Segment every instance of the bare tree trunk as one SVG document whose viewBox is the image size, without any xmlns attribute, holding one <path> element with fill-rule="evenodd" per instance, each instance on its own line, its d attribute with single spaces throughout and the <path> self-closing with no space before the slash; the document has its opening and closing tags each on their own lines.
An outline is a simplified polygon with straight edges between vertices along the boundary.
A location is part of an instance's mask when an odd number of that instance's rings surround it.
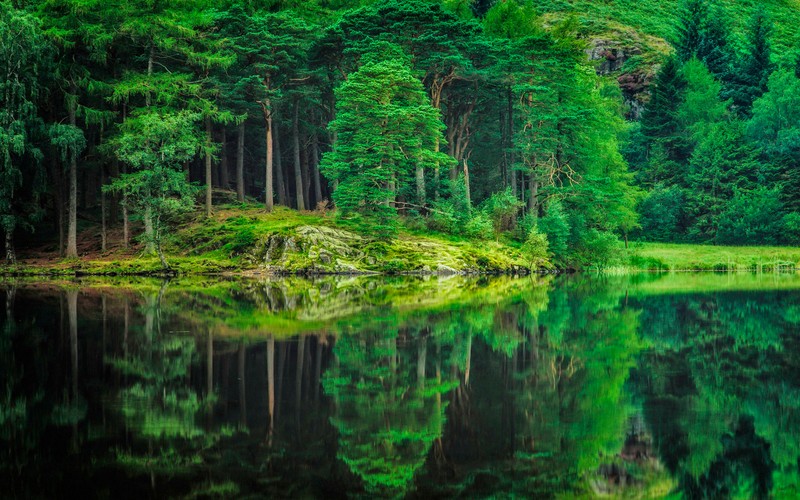
<svg viewBox="0 0 800 500">
<path fill-rule="evenodd" d="M 144 254 L 151 255 L 155 252 L 155 236 L 153 224 L 152 209 L 148 206 L 145 210 L 143 220 L 144 218 L 145 236 L 146 241 Z"/>
<path fill-rule="evenodd" d="M 533 171 L 529 176 L 529 181 L 530 191 L 528 199 L 528 213 L 534 216 L 538 216 L 538 181 L 535 180 Z"/>
<path fill-rule="evenodd" d="M 211 217 L 212 213 L 212 158 L 211 154 L 212 138 L 212 128 L 211 119 L 208 115 L 205 119 L 206 142 L 205 163 L 205 178 L 206 188 L 205 199 L 206 217 Z"/>
<path fill-rule="evenodd" d="M 237 154 L 236 175 L 237 197 L 239 202 L 244 202 L 245 198 L 244 173 L 244 156 L 245 134 L 245 121 L 243 120 L 239 125 L 238 129 L 237 144 Z"/>
<path fill-rule="evenodd" d="M 266 130 L 266 137 L 265 135 L 266 147 L 265 190 L 265 207 L 267 212 L 271 212 L 274 207 L 273 176 L 273 120 L 272 111 L 269 99 L 266 99 L 262 105 L 263 111 L 265 116 Z"/>
<path fill-rule="evenodd" d="M 468 164 L 468 160 L 464 157 L 463 164 L 463 169 L 465 189 L 466 203 L 468 208 L 471 208 L 471 198 L 470 181 Z"/>
<path fill-rule="evenodd" d="M 424 169 L 421 165 L 417 165 L 416 170 L 416 186 L 417 202 L 420 207 L 424 207 L 426 201 L 425 198 L 425 176 Z"/>
<path fill-rule="evenodd" d="M 70 156 L 69 185 L 69 192 L 68 233 L 66 255 L 67 258 L 77 258 L 77 161 L 77 155 L 74 150 Z M 76 127 L 76 105 L 75 99 L 70 99 L 69 106 L 69 117 L 70 125 Z M 74 94 L 78 93 L 74 85 L 70 88 Z"/>
<path fill-rule="evenodd" d="M 275 168 L 276 172 L 278 203 L 283 206 L 288 206 L 287 197 L 288 190 L 286 186 L 285 175 L 282 158 L 279 128 L 280 127 L 276 126 L 273 133 L 275 153 L 275 161 L 276 163 Z"/>
<path fill-rule="evenodd" d="M 13 243 L 13 230 L 9 229 L 6 229 L 5 234 L 6 263 L 16 264 L 16 258 L 15 251 Z"/>
<path fill-rule="evenodd" d="M 303 193 L 303 179 L 300 155 L 299 124 L 299 99 L 295 99 L 294 105 L 293 128 L 294 154 L 294 165 L 296 189 L 296 202 L 298 210 L 305 210 L 306 208 Z"/>
<path fill-rule="evenodd" d="M 222 189 L 226 190 L 230 189 L 229 169 L 227 151 L 227 136 L 226 129 L 223 125 L 221 133 L 221 145 L 219 173 L 220 181 L 220 185 Z"/>
<path fill-rule="evenodd" d="M 106 207 L 106 193 L 102 190 L 102 186 L 105 185 L 105 166 L 102 164 L 100 168 L 101 190 L 101 251 L 106 253 L 107 247 L 107 230 Z"/>
<path fill-rule="evenodd" d="M 317 133 L 315 131 L 312 136 L 312 159 L 311 157 L 312 170 L 315 198 L 315 203 L 319 204 L 322 200 L 322 191 L 320 174 L 319 169 L 320 156 L 319 147 L 319 141 Z"/>
<path fill-rule="evenodd" d="M 513 91 L 509 86 L 507 96 L 507 127 L 509 143 L 509 164 L 508 168 L 510 176 L 512 194 L 516 197 L 518 192 L 517 185 L 517 173 L 514 167 L 515 157 L 513 150 L 514 137 L 513 106 Z"/>
<path fill-rule="evenodd" d="M 310 168 L 309 153 L 308 151 L 306 137 L 304 136 L 301 141 L 301 161 L 303 193 L 303 197 L 307 209 L 312 209 L 313 207 L 312 201 L 310 195 L 311 182 L 310 177 Z"/>
</svg>

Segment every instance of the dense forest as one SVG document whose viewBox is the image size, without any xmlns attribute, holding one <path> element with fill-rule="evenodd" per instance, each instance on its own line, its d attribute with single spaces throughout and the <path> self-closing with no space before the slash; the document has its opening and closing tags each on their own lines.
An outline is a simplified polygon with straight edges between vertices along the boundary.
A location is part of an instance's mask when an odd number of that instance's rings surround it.
<svg viewBox="0 0 800 500">
<path fill-rule="evenodd" d="M 603 6 L 503 0 L 278 1 L 132 0 L 4 0 L 0 2 L 0 215 L 7 261 L 15 261 L 15 240 L 31 245 L 49 239 L 62 257 L 77 258 L 79 232 L 99 227 L 102 248 L 127 248 L 136 241 L 163 259 L 162 242 L 173 226 L 203 204 L 206 217 L 218 206 L 257 200 L 268 212 L 281 205 L 301 210 L 336 211 L 336 219 L 380 238 L 391 238 L 400 227 L 485 239 L 504 234 L 563 264 L 610 260 L 630 239 L 729 244 L 794 244 L 800 242 L 800 66 L 796 8 L 706 0 L 605 2 Z"/>
</svg>

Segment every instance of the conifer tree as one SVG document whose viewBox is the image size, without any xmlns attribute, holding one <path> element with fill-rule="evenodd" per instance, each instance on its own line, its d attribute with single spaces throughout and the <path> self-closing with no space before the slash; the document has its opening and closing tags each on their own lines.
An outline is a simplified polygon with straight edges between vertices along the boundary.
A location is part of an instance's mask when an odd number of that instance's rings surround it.
<svg viewBox="0 0 800 500">
<path fill-rule="evenodd" d="M 440 140 L 444 126 L 439 119 L 438 114 L 429 102 L 422 85 L 409 68 L 410 61 L 398 46 L 385 42 L 375 42 L 363 57 L 361 67 L 348 78 L 336 91 L 338 114 L 330 126 L 339 134 L 335 150 L 325 154 L 320 168 L 327 177 L 339 183 L 333 197 L 338 208 L 345 214 L 359 213 L 371 219 L 378 234 L 384 237 L 392 236 L 396 230 L 395 198 L 400 186 L 406 184 L 418 165 L 431 167 L 438 163 L 446 165 L 448 156 L 436 152 L 436 142 Z"/>
</svg>

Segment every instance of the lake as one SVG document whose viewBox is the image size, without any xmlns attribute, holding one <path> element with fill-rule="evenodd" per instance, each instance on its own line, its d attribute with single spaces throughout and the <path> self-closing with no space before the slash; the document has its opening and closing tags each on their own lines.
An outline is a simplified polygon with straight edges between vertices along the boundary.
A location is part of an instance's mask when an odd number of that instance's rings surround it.
<svg viewBox="0 0 800 500">
<path fill-rule="evenodd" d="M 435 277 L 286 279 L 87 279 L 80 281 L 2 282 L 0 353 L 0 497 L 153 498 L 310 498 L 383 497 L 436 498 L 579 497 L 794 498 L 800 495 L 800 276 L 792 274 L 647 274 L 627 276 L 496 278 Z"/>
</svg>

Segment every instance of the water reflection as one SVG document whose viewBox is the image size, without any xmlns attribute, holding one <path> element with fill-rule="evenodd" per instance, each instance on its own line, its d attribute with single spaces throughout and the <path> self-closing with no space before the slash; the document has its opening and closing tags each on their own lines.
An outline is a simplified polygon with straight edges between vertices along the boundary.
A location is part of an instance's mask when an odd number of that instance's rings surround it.
<svg viewBox="0 0 800 500">
<path fill-rule="evenodd" d="M 580 276 L 561 279 L 352 279 L 252 281 L 5 283 L 0 338 L 0 480 L 8 497 L 57 496 L 66 490 L 89 497 L 309 497 L 364 496 L 397 497 L 595 496 L 784 497 L 800 495 L 798 469 L 800 434 L 800 279 L 793 276 L 712 275 L 597 277 Z"/>
</svg>

